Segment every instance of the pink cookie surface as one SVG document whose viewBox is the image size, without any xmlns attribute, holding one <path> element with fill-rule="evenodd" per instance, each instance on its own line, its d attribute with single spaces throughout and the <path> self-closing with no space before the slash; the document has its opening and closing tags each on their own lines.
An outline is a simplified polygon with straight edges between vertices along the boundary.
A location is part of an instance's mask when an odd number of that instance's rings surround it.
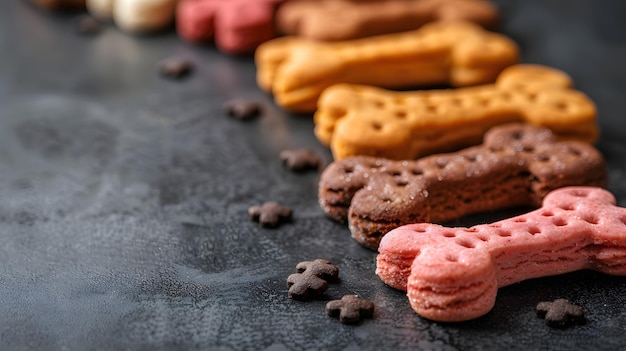
<svg viewBox="0 0 626 351">
<path fill-rule="evenodd" d="M 217 47 L 222 51 L 233 54 L 248 53 L 254 51 L 259 44 L 275 37 L 274 22 L 274 15 L 277 5 L 285 0 L 184 0 L 179 3 L 177 9 L 177 30 L 180 36 L 189 41 L 199 43 L 207 42 L 214 40 Z"/>
<path fill-rule="evenodd" d="M 455 322 L 477 318 L 489 312 L 495 304 L 497 289 L 523 280 L 565 273 L 583 269 L 591 269 L 614 275 L 626 275 L 626 209 L 615 206 L 616 200 L 610 192 L 596 187 L 567 187 L 551 191 L 544 200 L 542 208 L 529 213 L 490 224 L 479 225 L 468 228 L 451 228 L 429 223 L 410 224 L 394 229 L 383 238 L 380 245 L 376 273 L 389 286 L 406 291 L 412 308 L 420 315 L 431 320 Z"/>
</svg>

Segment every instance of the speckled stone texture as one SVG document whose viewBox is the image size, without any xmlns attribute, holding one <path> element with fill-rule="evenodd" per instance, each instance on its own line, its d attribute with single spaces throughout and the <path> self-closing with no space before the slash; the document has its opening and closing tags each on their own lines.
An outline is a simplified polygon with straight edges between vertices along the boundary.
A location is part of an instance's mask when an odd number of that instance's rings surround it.
<svg viewBox="0 0 626 351">
<path fill-rule="evenodd" d="M 132 37 L 108 26 L 95 36 L 80 36 L 75 32 L 75 14 L 50 14 L 25 1 L 7 1 L 0 13 L 0 283 L 0 350 L 369 350 L 396 349 L 461 350 L 543 349 L 614 350 L 626 347 L 625 279 L 585 271 L 520 283 L 500 289 L 494 309 L 477 320 L 456 324 L 433 323 L 414 315 L 404 293 L 389 288 L 375 276 L 375 254 L 351 240 L 347 227 L 327 219 L 317 204 L 318 172 L 294 173 L 284 167 L 278 156 L 283 149 L 310 148 L 330 162 L 330 152 L 316 141 L 310 116 L 292 116 L 273 105 L 271 97 L 256 88 L 252 57 L 231 58 L 211 48 L 190 46 L 171 32 L 162 36 Z M 626 2 L 584 0 L 569 2 L 535 0 L 501 1 L 504 32 L 520 43 L 524 61 L 554 66 L 571 74 L 576 86 L 598 104 L 602 134 L 597 146 L 607 160 L 610 189 L 621 207 L 626 205 L 626 131 L 623 120 L 626 91 L 626 23 L 621 16 L 626 10 Z M 299 261 L 325 258 L 340 268 L 342 280 L 325 291 L 330 301 L 351 293 L 375 302 L 375 317 L 349 327 L 326 315 L 324 299 L 304 303 L 289 299 L 285 280 Z M 585 309 L 586 324 L 556 331 L 535 315 L 536 303 L 561 298 L 575 301 Z M 247 218 L 248 207 L 273 200 L 293 208 L 293 223 L 267 230 Z M 268 106 L 263 117 L 244 123 L 224 115 L 222 104 L 233 97 L 259 100 Z M 187 57 L 197 63 L 193 74 L 181 82 L 160 78 L 156 64 L 173 55 Z M 484 218 L 471 218 L 462 222 L 492 222 L 508 213 L 494 213 Z"/>
</svg>

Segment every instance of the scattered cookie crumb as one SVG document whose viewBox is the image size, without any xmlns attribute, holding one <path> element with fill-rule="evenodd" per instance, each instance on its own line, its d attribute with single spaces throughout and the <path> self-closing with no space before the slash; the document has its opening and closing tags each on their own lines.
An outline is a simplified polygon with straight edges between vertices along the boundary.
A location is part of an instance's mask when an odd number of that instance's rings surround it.
<svg viewBox="0 0 626 351">
<path fill-rule="evenodd" d="M 249 215 L 252 220 L 260 223 L 264 227 L 277 227 L 280 223 L 292 221 L 292 210 L 276 202 L 265 202 L 264 204 L 250 207 L 248 211 Z"/>
<path fill-rule="evenodd" d="M 302 301 L 308 300 L 312 297 L 321 295 L 328 289 L 328 282 L 334 282 L 338 281 L 338 275 L 339 271 L 337 267 L 332 265 L 330 261 L 322 259 L 317 259 L 313 261 L 306 261 L 298 263 L 296 267 L 297 273 L 291 274 L 287 279 L 287 285 L 289 289 L 288 294 L 291 299 Z"/>
<path fill-rule="evenodd" d="M 76 24 L 77 28 L 77 32 L 82 35 L 90 36 L 100 33 L 102 28 L 100 23 L 94 18 L 88 15 L 82 15 L 77 18 L 77 22 Z"/>
<path fill-rule="evenodd" d="M 261 115 L 262 111 L 262 105 L 258 102 L 249 100 L 241 99 L 233 99 L 224 103 L 223 108 L 224 112 L 229 116 L 241 120 L 250 120 L 257 117 Z"/>
<path fill-rule="evenodd" d="M 372 318 L 373 316 L 375 306 L 372 301 L 363 299 L 356 295 L 344 295 L 341 300 L 335 300 L 331 301 L 326 304 L 326 311 L 329 316 L 334 317 L 338 317 L 341 323 L 348 324 L 358 324 L 362 318 Z"/>
<path fill-rule="evenodd" d="M 561 328 L 566 327 L 572 324 L 579 324 L 585 321 L 584 313 L 582 307 L 571 303 L 568 299 L 557 299 L 552 302 L 539 302 L 536 307 L 536 312 L 539 317 L 545 318 L 546 324 L 552 327 L 557 327 Z"/>
<path fill-rule="evenodd" d="M 290 169 L 294 171 L 303 171 L 311 169 L 318 169 L 321 164 L 321 159 L 319 155 L 313 151 L 308 149 L 294 149 L 292 150 L 285 150 L 280 153 L 280 158 L 285 165 Z"/>
<path fill-rule="evenodd" d="M 187 59 L 179 57 L 173 57 L 165 60 L 160 63 L 159 68 L 161 75 L 167 78 L 176 79 L 180 79 L 186 76 L 192 72 L 193 66 L 192 62 Z"/>
</svg>

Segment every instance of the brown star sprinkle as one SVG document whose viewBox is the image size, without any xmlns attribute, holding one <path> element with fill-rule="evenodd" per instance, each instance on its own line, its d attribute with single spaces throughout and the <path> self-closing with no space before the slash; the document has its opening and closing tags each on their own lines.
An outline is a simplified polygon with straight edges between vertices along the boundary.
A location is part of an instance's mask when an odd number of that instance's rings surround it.
<svg viewBox="0 0 626 351">
<path fill-rule="evenodd" d="M 258 102 L 249 100 L 241 99 L 233 99 L 224 103 L 223 108 L 224 112 L 229 116 L 241 120 L 250 120 L 259 116 L 262 112 L 262 105 Z"/>
<path fill-rule="evenodd" d="M 583 310 L 580 306 L 573 304 L 568 299 L 557 299 L 552 302 L 539 302 L 536 307 L 536 312 L 539 317 L 545 318 L 546 324 L 552 327 L 557 327 L 562 328 L 572 324 L 582 323 L 585 319 Z"/>
<path fill-rule="evenodd" d="M 270 201 L 260 205 L 250 207 L 248 211 L 251 220 L 259 222 L 264 227 L 276 227 L 283 222 L 289 222 L 292 218 L 292 210 L 276 202 Z"/>
<path fill-rule="evenodd" d="M 99 33 L 102 29 L 100 23 L 94 18 L 88 15 L 83 15 L 78 17 L 77 22 L 77 32 L 82 35 L 94 35 Z"/>
<path fill-rule="evenodd" d="M 184 77 L 188 75 L 192 71 L 193 67 L 192 62 L 187 59 L 179 57 L 173 57 L 165 60 L 160 63 L 160 71 L 161 75 L 167 78 L 175 79 L 179 79 Z"/>
<path fill-rule="evenodd" d="M 318 169 L 321 163 L 321 159 L 318 154 L 311 150 L 307 149 L 294 149 L 292 150 L 285 150 L 280 153 L 280 158 L 285 165 L 290 169 L 294 171 L 302 171 L 310 169 Z"/>
<path fill-rule="evenodd" d="M 331 301 L 326 304 L 326 311 L 329 316 L 334 317 L 339 317 L 340 322 L 346 324 L 358 324 L 362 318 L 372 318 L 374 311 L 374 305 L 372 301 L 363 299 L 356 295 L 344 295 L 341 300 L 335 300 Z"/>
<path fill-rule="evenodd" d="M 330 263 L 330 261 L 322 259 L 317 259 L 313 261 L 304 261 L 297 264 L 296 269 L 298 273 L 292 274 L 287 278 L 287 285 L 289 289 L 288 293 L 290 298 L 295 300 L 304 301 L 309 299 L 314 296 L 318 296 L 324 293 L 328 287 L 328 282 L 334 282 L 338 281 L 338 268 Z"/>
</svg>

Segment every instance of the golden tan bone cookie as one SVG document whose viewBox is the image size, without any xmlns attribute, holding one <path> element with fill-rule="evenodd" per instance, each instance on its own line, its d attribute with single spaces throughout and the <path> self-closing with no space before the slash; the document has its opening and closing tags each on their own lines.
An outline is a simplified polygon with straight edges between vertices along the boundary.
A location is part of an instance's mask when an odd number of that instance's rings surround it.
<svg viewBox="0 0 626 351">
<path fill-rule="evenodd" d="M 366 1 L 344 0 L 301 0 L 287 2 L 280 7 L 276 15 L 276 26 L 283 34 L 299 36 L 317 40 L 327 41 L 355 39 L 370 36 L 406 31 L 416 29 L 427 23 L 435 21 L 456 21 L 463 20 L 476 23 L 486 28 L 495 28 L 499 20 L 498 9 L 490 2 L 486 0 L 376 0 Z"/>
<path fill-rule="evenodd" d="M 334 84 L 343 83 L 363 84 L 391 88 L 396 88 L 448 84 L 456 87 L 489 83 L 493 82 L 502 69 L 518 62 L 518 49 L 515 43 L 503 35 L 489 32 L 474 24 L 466 22 L 435 22 L 412 31 L 330 43 L 314 41 L 296 37 L 283 37 L 266 42 L 259 46 L 255 55 L 257 70 L 257 83 L 262 89 L 272 92 L 278 105 L 293 111 L 308 112 L 315 110 L 318 98 L 324 89 Z"/>
<path fill-rule="evenodd" d="M 584 94 L 572 89 L 572 82 L 568 75 L 558 70 L 538 65 L 515 65 L 504 70 L 499 76 L 495 84 L 457 89 L 402 92 L 393 92 L 373 87 L 343 84 L 336 85 L 325 90 L 319 101 L 319 108 L 315 115 L 315 133 L 319 140 L 331 147 L 335 160 L 357 155 L 366 155 L 397 159 L 410 159 L 434 153 L 451 151 L 480 143 L 485 132 L 493 126 L 514 121 L 521 121 L 549 128 L 560 138 L 594 143 L 598 135 L 595 104 Z"/>
</svg>

